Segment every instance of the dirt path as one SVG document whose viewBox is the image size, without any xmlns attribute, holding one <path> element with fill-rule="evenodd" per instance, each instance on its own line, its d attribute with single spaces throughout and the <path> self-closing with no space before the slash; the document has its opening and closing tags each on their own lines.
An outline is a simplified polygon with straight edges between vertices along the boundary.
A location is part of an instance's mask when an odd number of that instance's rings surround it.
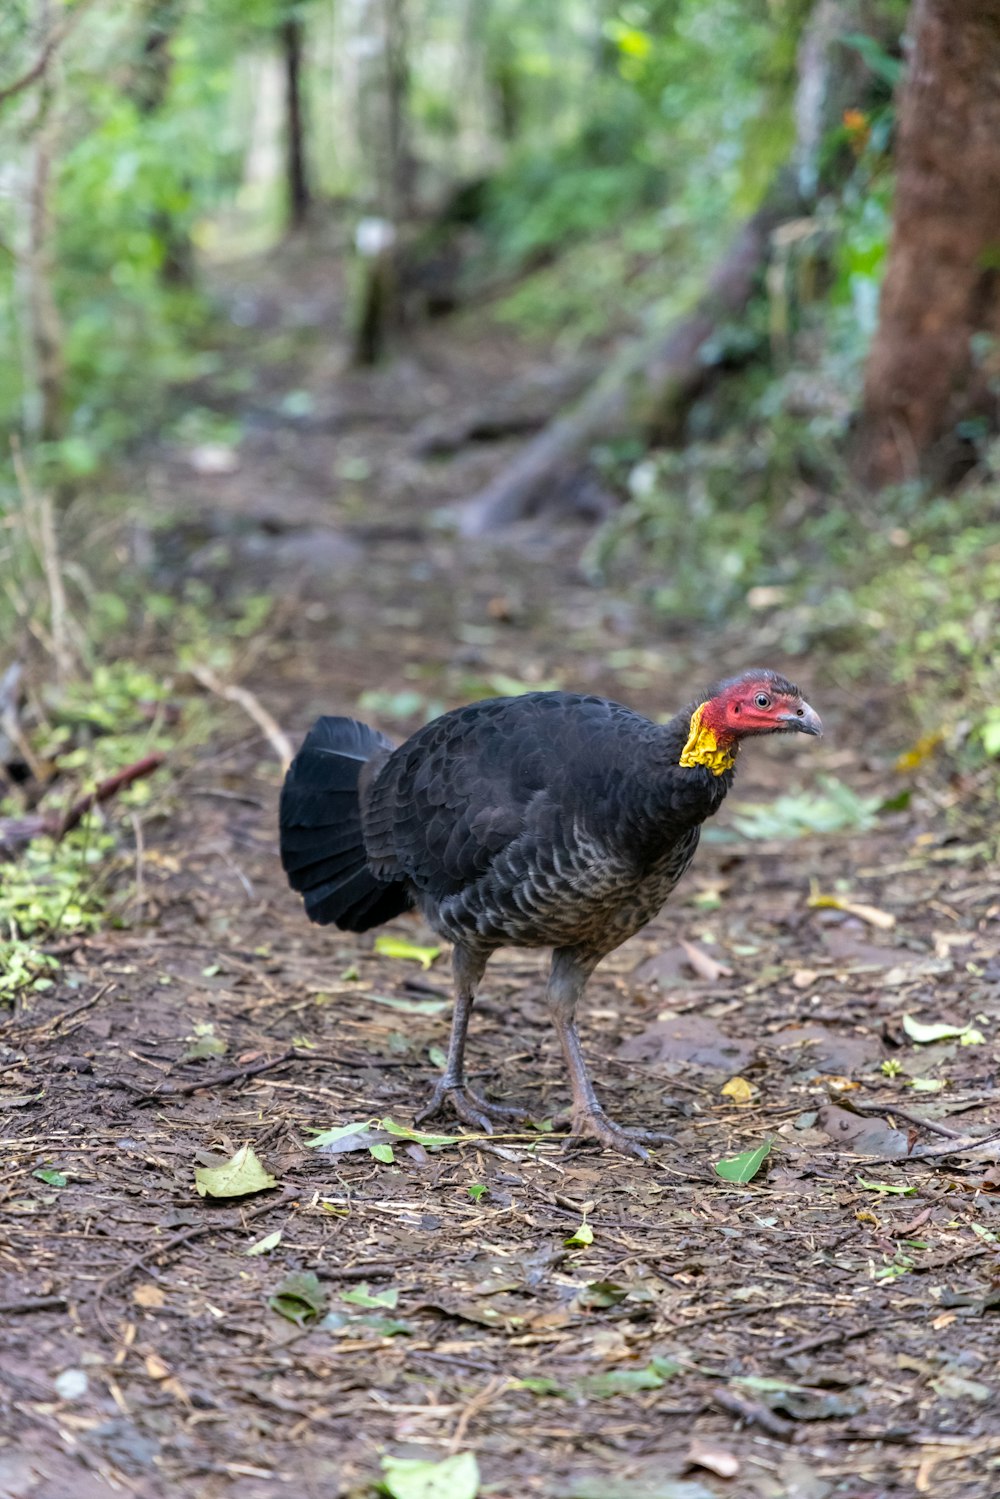
<svg viewBox="0 0 1000 1499">
<path fill-rule="evenodd" d="M 589 989 L 582 1031 L 600 1093 L 620 1119 L 663 1122 L 678 1140 L 647 1166 L 536 1136 L 431 1146 L 396 1138 L 392 1163 L 374 1158 L 364 1138 L 338 1153 L 305 1148 L 313 1130 L 383 1118 L 410 1123 L 448 1035 L 447 967 L 376 955 L 371 940 L 308 927 L 275 862 L 274 813 L 280 771 L 262 738 L 234 711 L 226 732 L 179 771 L 171 817 L 147 829 L 144 926 L 83 941 L 65 960 L 63 983 L 0 1031 L 6 1167 L 0 1283 L 0 1495 L 36 1499 L 369 1495 L 385 1455 L 431 1459 L 476 1452 L 486 1495 L 566 1499 L 826 1499 L 917 1493 L 985 1499 L 1000 1489 L 997 1150 L 967 1150 L 961 1138 L 1000 1129 L 996 1039 L 1000 1000 L 996 886 L 982 847 L 951 839 L 927 813 L 888 814 L 872 832 L 776 842 L 710 841 L 664 915 L 604 964 Z M 470 328 L 435 332 L 384 374 L 344 377 L 319 334 L 336 316 L 336 290 L 303 264 L 291 299 L 259 273 L 230 289 L 250 327 L 233 349 L 260 361 L 238 399 L 246 425 L 233 471 L 200 475 L 180 448 L 152 454 L 145 483 L 161 514 L 163 568 L 197 566 L 223 599 L 238 584 L 273 589 L 278 604 L 248 685 L 293 734 L 318 712 L 356 709 L 401 735 L 428 711 L 523 682 L 601 689 L 655 713 L 675 707 L 718 671 L 750 664 L 760 641 L 672 637 L 627 596 L 593 590 L 579 576 L 580 524 L 523 527 L 503 548 L 463 548 L 435 524 L 434 511 L 484 481 L 506 449 L 475 444 L 448 461 L 418 454 L 413 437 L 516 381 L 547 385 L 541 356 Z M 556 1114 L 567 1093 L 541 1000 L 542 956 L 510 951 L 495 958 L 475 1017 L 470 1060 L 496 1094 Z M 798 671 L 830 729 L 821 746 L 767 746 L 748 763 L 739 798 L 760 801 L 827 772 L 868 793 L 887 785 L 878 707 L 837 691 L 823 662 L 771 662 Z M 228 1204 L 197 1196 L 193 1170 L 250 1142 L 277 1185 Z M 978 1026 L 983 1044 L 913 1044 L 902 1015 Z M 723 1182 L 713 1163 L 771 1141 L 768 1169 L 749 1186 Z M 809 907 L 810 882 L 877 912 Z M 218 411 L 237 399 L 221 377 L 201 397 Z M 390 931 L 418 944 L 429 936 L 411 917 Z M 735 1075 L 749 1084 L 749 1101 L 719 1091 Z M 906 1086 L 913 1077 L 949 1083 L 942 1094 Z M 209 1036 L 225 1053 L 185 1060 Z"/>
</svg>

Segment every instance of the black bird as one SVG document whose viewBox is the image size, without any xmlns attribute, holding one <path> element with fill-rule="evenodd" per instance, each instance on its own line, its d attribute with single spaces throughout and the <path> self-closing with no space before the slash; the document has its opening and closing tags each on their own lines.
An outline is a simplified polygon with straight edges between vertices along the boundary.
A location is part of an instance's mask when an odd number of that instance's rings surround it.
<svg viewBox="0 0 1000 1499">
<path fill-rule="evenodd" d="M 660 1132 L 622 1128 L 605 1114 L 592 1088 L 575 1026 L 574 1013 L 587 980 L 601 958 L 634 934 L 657 913 L 694 856 L 703 821 L 717 811 L 732 783 L 740 743 L 748 737 L 796 731 L 821 734 L 821 721 L 790 681 L 760 668 L 723 682 L 661 726 L 603 697 L 549 691 L 483 701 L 443 714 L 397 748 L 381 733 L 349 718 L 323 717 L 313 726 L 286 777 L 280 803 L 281 857 L 291 886 L 302 893 L 310 920 L 361 933 L 417 905 L 434 930 L 452 943 L 456 1001 L 446 1069 L 421 1117 L 430 1118 L 448 1105 L 463 1122 L 488 1133 L 491 1120 L 528 1117 L 477 1095 L 464 1079 L 464 1049 L 475 992 L 491 953 L 503 945 L 553 948 L 547 997 L 571 1079 L 571 1133 L 644 1158 L 641 1144 L 669 1139 Z"/>
</svg>

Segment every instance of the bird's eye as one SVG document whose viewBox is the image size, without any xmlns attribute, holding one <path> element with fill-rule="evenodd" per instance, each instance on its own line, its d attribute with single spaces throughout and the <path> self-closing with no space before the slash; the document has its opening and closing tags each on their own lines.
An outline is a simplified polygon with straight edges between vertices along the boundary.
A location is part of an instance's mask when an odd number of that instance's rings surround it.
<svg viewBox="0 0 1000 1499">
<path fill-rule="evenodd" d="M 761 692 L 756 695 L 754 701 L 756 706 L 760 709 L 765 709 L 771 706 L 771 698 L 765 693 Z"/>
</svg>

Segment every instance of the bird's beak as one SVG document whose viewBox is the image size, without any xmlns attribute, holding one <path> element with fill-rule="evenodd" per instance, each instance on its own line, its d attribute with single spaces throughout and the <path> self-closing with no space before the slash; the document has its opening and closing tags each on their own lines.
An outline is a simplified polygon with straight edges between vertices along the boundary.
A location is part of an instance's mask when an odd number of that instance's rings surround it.
<svg viewBox="0 0 1000 1499">
<path fill-rule="evenodd" d="M 780 716 L 780 721 L 785 732 L 798 731 L 816 736 L 822 735 L 822 723 L 818 714 L 807 704 L 803 702 L 795 711 Z"/>
</svg>

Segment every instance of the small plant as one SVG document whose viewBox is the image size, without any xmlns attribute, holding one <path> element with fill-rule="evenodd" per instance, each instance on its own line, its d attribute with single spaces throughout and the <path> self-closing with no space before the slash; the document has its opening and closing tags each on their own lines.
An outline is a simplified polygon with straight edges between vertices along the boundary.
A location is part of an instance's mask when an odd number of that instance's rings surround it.
<svg viewBox="0 0 1000 1499">
<path fill-rule="evenodd" d="M 752 804 L 733 816 L 733 825 L 742 836 L 751 839 L 787 839 L 809 834 L 826 834 L 845 831 L 865 831 L 876 826 L 881 797 L 862 797 L 846 784 L 830 776 L 818 776 L 820 791 L 790 793 L 764 804 Z"/>
</svg>

